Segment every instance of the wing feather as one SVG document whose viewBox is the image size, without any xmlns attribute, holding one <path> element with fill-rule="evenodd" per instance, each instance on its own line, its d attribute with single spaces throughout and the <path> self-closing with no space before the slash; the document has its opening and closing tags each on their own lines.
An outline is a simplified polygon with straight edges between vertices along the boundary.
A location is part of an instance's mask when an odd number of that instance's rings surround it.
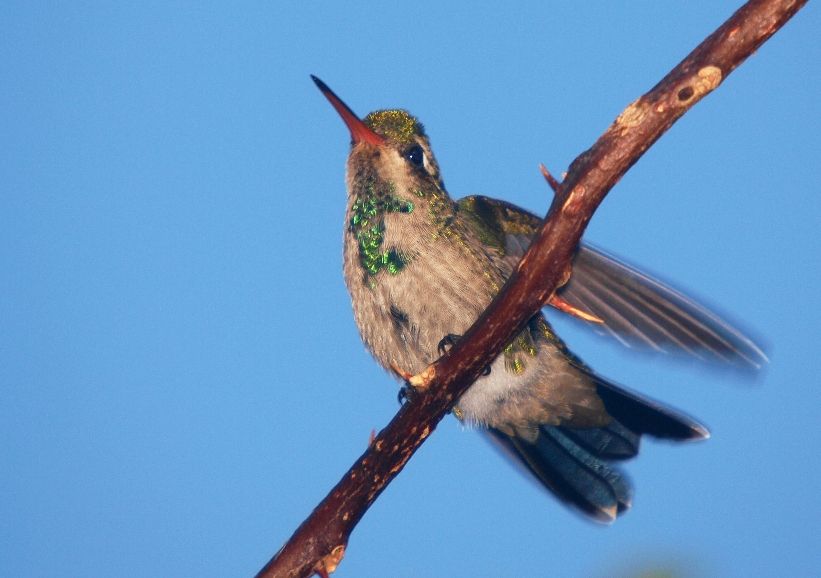
<svg viewBox="0 0 821 578">
<path fill-rule="evenodd" d="M 741 331 L 709 309 L 662 282 L 598 248 L 582 242 L 574 261 L 571 279 L 558 293 L 565 301 L 602 319 L 604 324 L 588 324 L 594 329 L 617 340 L 622 345 L 669 353 L 680 353 L 706 361 L 758 368 L 768 361 L 762 349 Z M 476 225 L 484 241 L 504 251 L 503 267 L 509 273 L 524 253 L 541 223 L 540 218 L 512 204 L 480 196 L 472 196 L 459 200 L 459 207 Z"/>
</svg>

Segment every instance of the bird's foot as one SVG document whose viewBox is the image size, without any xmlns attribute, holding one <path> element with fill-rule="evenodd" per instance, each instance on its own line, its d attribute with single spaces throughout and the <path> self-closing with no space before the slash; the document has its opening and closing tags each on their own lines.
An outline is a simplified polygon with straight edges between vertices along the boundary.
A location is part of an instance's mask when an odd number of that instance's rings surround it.
<svg viewBox="0 0 821 578">
<path fill-rule="evenodd" d="M 440 356 L 445 354 L 448 351 L 461 339 L 461 335 L 453 334 L 448 334 L 442 338 L 438 344 L 437 349 Z"/>
<path fill-rule="evenodd" d="M 390 361 L 391 368 L 400 378 L 404 380 L 404 384 L 397 394 L 397 400 L 401 406 L 405 401 L 412 402 L 415 396 L 419 393 L 427 389 L 435 376 L 435 370 L 432 365 L 427 367 L 420 373 L 415 375 L 408 372 L 399 367 L 395 360 Z"/>
<path fill-rule="evenodd" d="M 399 390 L 397 396 L 397 401 L 400 406 L 407 402 L 412 402 L 415 395 L 416 395 L 416 391 L 410 386 L 409 382 L 406 381 L 403 385 Z"/>
<path fill-rule="evenodd" d="M 439 343 L 437 347 L 440 356 L 446 353 L 461 339 L 462 335 L 452 334 L 447 334 Z M 488 376 L 491 372 L 491 365 L 486 365 L 483 369 L 481 376 Z"/>
</svg>

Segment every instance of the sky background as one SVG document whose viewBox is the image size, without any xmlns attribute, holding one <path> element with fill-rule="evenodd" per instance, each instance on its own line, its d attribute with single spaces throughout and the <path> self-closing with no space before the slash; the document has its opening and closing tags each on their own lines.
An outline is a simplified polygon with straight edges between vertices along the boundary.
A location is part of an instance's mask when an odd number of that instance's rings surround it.
<svg viewBox="0 0 821 578">
<path fill-rule="evenodd" d="M 551 197 L 536 168 L 541 161 L 559 175 L 620 113 L 732 13 L 739 2 L 649 1 L 491 4 L 418 2 L 340 7 L 311 3 L 2 3 L 0 19 L 0 576 L 251 576 L 265 563 L 367 446 L 370 430 L 384 427 L 396 411 L 396 383 L 376 365 L 360 343 L 340 271 L 348 131 L 307 76 L 318 74 L 360 115 L 377 108 L 407 107 L 425 123 L 451 194 L 497 196 L 543 214 Z M 570 323 L 556 323 L 571 347 L 600 373 L 695 415 L 713 429 L 710 441 L 678 447 L 650 441 L 627 468 L 637 488 L 633 509 L 609 528 L 591 524 L 566 509 L 507 464 L 482 438 L 448 417 L 358 525 L 336 577 L 634 576 L 659 568 L 683 576 L 811 576 L 821 567 L 819 380 L 821 169 L 819 6 L 812 3 L 658 142 L 614 189 L 593 220 L 585 237 L 713 305 L 765 343 L 772 363 L 753 379 L 622 349 Z"/>
</svg>

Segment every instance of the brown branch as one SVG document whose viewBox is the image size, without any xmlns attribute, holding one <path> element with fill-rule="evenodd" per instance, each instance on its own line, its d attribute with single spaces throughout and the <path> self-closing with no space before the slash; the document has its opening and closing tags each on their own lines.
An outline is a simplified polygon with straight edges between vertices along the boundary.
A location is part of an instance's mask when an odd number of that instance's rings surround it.
<svg viewBox="0 0 821 578">
<path fill-rule="evenodd" d="M 586 225 L 605 195 L 636 161 L 674 122 L 722 81 L 804 5 L 807 0 L 752 0 L 742 7 L 645 95 L 629 105 L 592 147 L 574 160 L 563 183 L 558 185 L 552 205 L 539 234 L 496 299 L 456 345 L 425 372 L 431 386 L 403 406 L 388 426 L 377 435 L 366 451 L 258 575 L 259 577 L 292 577 L 332 573 L 344 554 L 350 533 L 372 503 L 399 472 L 465 390 L 533 315 L 537 313 L 562 281 Z"/>
</svg>

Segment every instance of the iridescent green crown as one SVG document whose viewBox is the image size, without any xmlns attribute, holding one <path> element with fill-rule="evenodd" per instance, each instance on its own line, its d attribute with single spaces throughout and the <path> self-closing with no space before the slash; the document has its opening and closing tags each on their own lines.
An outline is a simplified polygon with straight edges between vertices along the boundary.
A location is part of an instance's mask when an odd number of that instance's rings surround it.
<svg viewBox="0 0 821 578">
<path fill-rule="evenodd" d="M 417 119 L 404 110 L 398 109 L 373 111 L 365 117 L 363 121 L 366 125 L 377 133 L 392 141 L 400 143 L 409 143 L 413 142 L 415 136 L 424 136 L 424 127 Z"/>
</svg>

